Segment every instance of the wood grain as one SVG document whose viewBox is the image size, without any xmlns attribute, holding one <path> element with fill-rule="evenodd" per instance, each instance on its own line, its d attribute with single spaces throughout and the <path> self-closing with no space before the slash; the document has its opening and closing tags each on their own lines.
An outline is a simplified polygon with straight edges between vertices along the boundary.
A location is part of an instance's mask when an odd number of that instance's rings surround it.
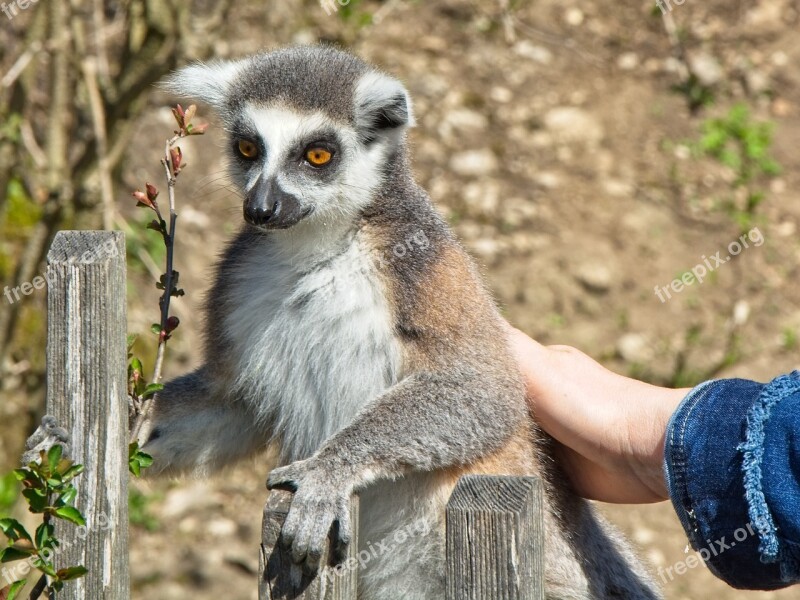
<svg viewBox="0 0 800 600">
<path fill-rule="evenodd" d="M 128 563 L 128 409 L 127 392 L 125 238 L 121 232 L 62 231 L 57 234 L 48 253 L 47 411 L 70 433 L 74 462 L 85 465 L 85 472 L 74 481 L 78 492 L 75 503 L 86 519 L 86 527 L 78 527 L 60 520 L 56 520 L 56 535 L 63 543 L 55 560 L 56 567 L 83 565 L 90 571 L 84 578 L 68 582 L 58 596 L 59 600 L 125 600 L 131 596 Z"/>
</svg>

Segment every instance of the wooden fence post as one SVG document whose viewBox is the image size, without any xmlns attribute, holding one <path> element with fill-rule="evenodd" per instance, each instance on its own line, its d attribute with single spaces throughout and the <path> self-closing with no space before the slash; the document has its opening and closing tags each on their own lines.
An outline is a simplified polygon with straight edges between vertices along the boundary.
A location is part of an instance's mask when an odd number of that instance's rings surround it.
<svg viewBox="0 0 800 600">
<path fill-rule="evenodd" d="M 86 527 L 76 527 L 57 520 L 56 535 L 63 542 L 55 559 L 57 567 L 83 565 L 89 570 L 85 577 L 68 583 L 58 595 L 59 600 L 126 600 L 130 595 L 128 560 L 128 406 L 127 395 L 125 238 L 122 232 L 61 231 L 57 234 L 48 253 L 47 412 L 70 432 L 73 460 L 85 466 L 85 471 L 75 482 L 78 492 L 75 503 L 86 519 Z"/>
<path fill-rule="evenodd" d="M 278 539 L 291 503 L 292 493 L 280 490 L 272 490 L 264 510 L 259 572 L 259 600 L 357 600 L 358 558 L 358 539 L 359 507 L 358 496 L 353 496 L 351 506 L 351 519 L 353 530 L 353 539 L 349 546 L 346 559 L 337 567 L 331 566 L 328 551 L 322 558 L 320 572 L 313 578 L 304 575 L 299 567 L 292 563 L 290 552 L 280 546 Z"/>
<path fill-rule="evenodd" d="M 446 600 L 544 600 L 544 539 L 542 482 L 536 477 L 464 476 L 460 479 L 449 500 L 446 512 L 446 549 L 447 555 L 446 578 Z"/>
</svg>

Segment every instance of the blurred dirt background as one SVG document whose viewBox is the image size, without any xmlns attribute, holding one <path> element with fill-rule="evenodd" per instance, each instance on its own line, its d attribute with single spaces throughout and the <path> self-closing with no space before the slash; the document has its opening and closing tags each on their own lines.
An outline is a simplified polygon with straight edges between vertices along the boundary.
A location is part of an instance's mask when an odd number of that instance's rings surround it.
<svg viewBox="0 0 800 600">
<path fill-rule="evenodd" d="M 0 204 L 0 284 L 18 283 L 23 262 L 33 274 L 43 270 L 33 238 L 67 227 L 100 228 L 104 217 L 129 231 L 129 331 L 142 334 L 135 351 L 146 359 L 155 353 L 148 326 L 157 319 L 157 291 L 152 284 L 164 261 L 156 234 L 142 228 L 150 217 L 134 207 L 129 192 L 149 180 L 161 185 L 160 155 L 174 125 L 167 98 L 151 85 L 168 70 L 193 58 L 238 56 L 291 43 L 331 42 L 346 47 L 403 79 L 413 94 L 419 126 L 411 134 L 417 176 L 480 264 L 508 319 L 541 342 L 575 345 L 616 371 L 664 385 L 687 386 L 717 376 L 765 380 L 798 367 L 800 324 L 800 174 L 797 168 L 800 129 L 800 3 L 791 0 L 672 2 L 666 15 L 652 3 L 626 1 L 403 0 L 334 2 L 326 9 L 313 0 L 160 3 L 175 10 L 160 16 L 153 2 L 73 2 L 72 33 L 106 28 L 111 65 L 98 79 L 108 122 L 108 145 L 120 144 L 111 168 L 89 168 L 98 158 L 89 151 L 84 163 L 53 170 L 51 115 L 59 55 L 46 40 L 58 40 L 58 0 L 30 7 L 7 23 L 0 15 L 0 76 L 21 67 L 21 74 L 0 83 L 0 189 L 8 190 Z M 210 481 L 134 483 L 131 498 L 131 558 L 135 598 L 256 598 L 255 572 L 267 461 L 246 462 Z M 173 377 L 196 366 L 203 316 L 198 312 L 215 257 L 240 223 L 240 201 L 225 180 L 218 129 L 202 106 L 199 119 L 212 121 L 210 134 L 181 144 L 188 166 L 179 185 L 178 269 L 187 295 L 172 304 L 182 324 L 170 347 L 167 374 Z M 0 343 L 0 474 L 13 468 L 24 438 L 43 411 L 44 293 L 21 300 L 10 327 L 6 298 L 0 298 L 0 328 L 10 332 Z M 628 533 L 656 569 L 685 559 L 686 539 L 669 505 L 601 507 Z M 68 110 L 64 157 L 97 144 L 83 53 L 100 46 L 76 44 L 75 55 L 62 64 L 73 76 L 75 108 Z M 663 585 L 669 600 L 798 598 L 798 591 L 763 593 L 730 590 L 701 566 Z M 653 290 L 679 278 L 747 232 L 764 239 L 663 303 Z M 8 481 L 0 489 L 0 513 L 24 514 Z M 113 207 L 101 203 L 111 180 Z M 129 63 L 147 50 L 145 66 Z M 25 52 L 32 52 L 32 63 L 19 66 Z"/>
</svg>

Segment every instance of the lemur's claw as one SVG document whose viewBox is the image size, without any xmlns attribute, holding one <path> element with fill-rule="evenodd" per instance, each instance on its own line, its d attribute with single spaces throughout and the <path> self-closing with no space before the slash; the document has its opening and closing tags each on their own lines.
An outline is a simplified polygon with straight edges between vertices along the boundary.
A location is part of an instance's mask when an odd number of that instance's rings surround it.
<svg viewBox="0 0 800 600">
<path fill-rule="evenodd" d="M 26 466 L 32 462 L 39 462 L 41 458 L 41 451 L 48 452 L 53 446 L 60 445 L 62 448 L 62 457 L 70 459 L 71 451 L 69 443 L 70 440 L 68 432 L 63 428 L 59 426 L 57 420 L 49 414 L 42 418 L 41 424 L 36 430 L 28 439 L 25 446 L 26 450 L 22 456 L 22 465 Z"/>
<path fill-rule="evenodd" d="M 330 537 L 337 555 L 341 557 L 351 538 L 350 507 L 350 489 L 336 481 L 336 475 L 332 470 L 316 464 L 313 458 L 276 469 L 271 472 L 267 484 L 268 489 L 288 489 L 294 491 L 294 496 L 281 533 L 281 544 L 291 551 L 292 560 L 301 566 L 308 575 L 318 571 L 323 554 Z"/>
</svg>

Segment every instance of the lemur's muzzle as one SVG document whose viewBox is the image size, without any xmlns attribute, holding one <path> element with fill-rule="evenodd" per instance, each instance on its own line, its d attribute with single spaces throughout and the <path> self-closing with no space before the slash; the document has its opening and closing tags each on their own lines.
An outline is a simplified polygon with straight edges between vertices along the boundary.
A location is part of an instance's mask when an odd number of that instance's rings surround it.
<svg viewBox="0 0 800 600">
<path fill-rule="evenodd" d="M 312 212 L 313 207 L 303 207 L 300 202 L 295 196 L 284 191 L 280 186 L 275 178 L 271 178 L 265 181 L 260 180 L 248 194 L 244 203 L 244 220 L 250 224 L 263 229 L 284 229 L 294 225 Z"/>
</svg>

